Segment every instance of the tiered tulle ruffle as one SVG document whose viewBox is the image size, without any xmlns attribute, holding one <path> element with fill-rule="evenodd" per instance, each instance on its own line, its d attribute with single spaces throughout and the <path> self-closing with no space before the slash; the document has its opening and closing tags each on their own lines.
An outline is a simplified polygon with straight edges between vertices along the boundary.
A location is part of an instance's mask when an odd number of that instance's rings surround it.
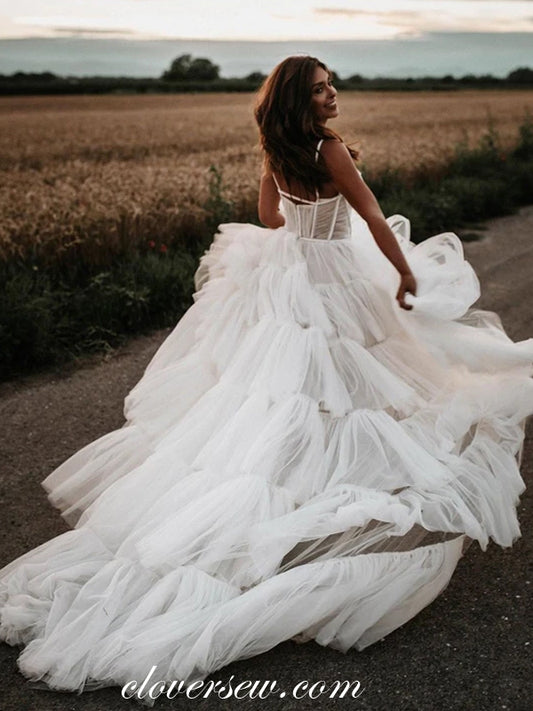
<svg viewBox="0 0 533 711">
<path fill-rule="evenodd" d="M 479 295 L 479 283 L 455 234 L 437 235 L 414 247 L 409 241 L 408 222 L 399 215 L 388 219 L 418 280 L 412 311 L 402 312 L 395 302 L 397 274 L 375 244 L 365 224 L 353 213 L 353 238 L 331 240 L 301 240 L 287 229 L 270 230 L 243 224 L 223 224 L 197 270 L 195 300 L 125 400 L 126 424 L 75 453 L 42 482 L 52 502 L 75 528 L 17 559 L 0 571 L 1 636 L 9 643 L 27 645 L 18 660 L 23 674 L 57 689 L 79 690 L 143 679 L 155 663 L 160 679 L 194 681 L 233 661 L 260 653 L 287 639 L 312 640 L 343 650 L 365 648 L 412 617 L 444 589 L 470 540 L 510 546 L 520 534 L 515 508 L 525 485 L 518 470 L 526 417 L 533 412 L 533 339 L 515 344 L 507 337 L 496 315 L 470 308 Z"/>
</svg>

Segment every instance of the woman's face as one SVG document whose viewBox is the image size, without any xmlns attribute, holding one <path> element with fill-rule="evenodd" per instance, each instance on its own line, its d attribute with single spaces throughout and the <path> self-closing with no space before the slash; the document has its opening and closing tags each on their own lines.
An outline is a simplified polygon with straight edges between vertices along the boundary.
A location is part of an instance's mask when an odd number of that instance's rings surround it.
<svg viewBox="0 0 533 711">
<path fill-rule="evenodd" d="M 311 109 L 318 123 L 324 125 L 328 119 L 337 117 L 339 113 L 336 99 L 337 91 L 333 86 L 327 72 L 322 67 L 316 67 L 314 73 L 312 80 Z"/>
</svg>

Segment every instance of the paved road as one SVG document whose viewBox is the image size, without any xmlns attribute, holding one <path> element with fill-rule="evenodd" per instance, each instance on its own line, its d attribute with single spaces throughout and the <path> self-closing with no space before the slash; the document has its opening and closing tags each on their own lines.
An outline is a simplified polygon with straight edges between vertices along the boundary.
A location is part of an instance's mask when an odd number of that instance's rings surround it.
<svg viewBox="0 0 533 711">
<path fill-rule="evenodd" d="M 288 692 L 298 680 L 360 680 L 364 690 L 359 698 L 333 701 L 325 695 L 312 700 L 277 699 L 259 700 L 162 700 L 155 708 L 250 709 L 329 709 L 334 707 L 378 711 L 497 711 L 528 711 L 533 708 L 533 621 L 531 616 L 533 577 L 533 428 L 530 420 L 521 472 L 528 486 L 518 507 L 523 537 L 510 549 L 503 549 L 492 543 L 484 554 L 475 542 L 461 561 L 446 591 L 409 623 L 361 653 L 352 650 L 345 655 L 312 642 L 302 646 L 289 641 L 260 656 L 234 663 L 210 677 L 216 680 L 274 680 Z M 39 482 L 74 451 L 123 423 L 121 403 L 166 335 L 168 330 L 136 339 L 109 358 L 94 357 L 84 360 L 82 367 L 27 378 L 0 386 L 0 457 L 3 524 L 0 541 L 0 566 L 68 528 L 48 503 Z M 491 221 L 483 241 L 465 244 L 465 252 L 480 277 L 483 295 L 477 306 L 498 311 L 509 334 L 517 341 L 533 335 L 531 289 L 533 278 L 533 206 L 513 216 Z M 137 706 L 122 699 L 118 687 L 77 695 L 36 690 L 17 672 L 17 649 L 0 645 L 0 711 L 111 711 Z"/>
</svg>

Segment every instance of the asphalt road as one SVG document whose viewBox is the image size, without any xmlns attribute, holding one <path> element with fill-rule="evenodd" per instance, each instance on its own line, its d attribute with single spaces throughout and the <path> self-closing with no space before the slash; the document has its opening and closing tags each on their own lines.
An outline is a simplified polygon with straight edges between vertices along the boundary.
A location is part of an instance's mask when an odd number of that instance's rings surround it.
<svg viewBox="0 0 533 711">
<path fill-rule="evenodd" d="M 160 699 L 154 708 L 183 709 L 314 709 L 345 708 L 378 711 L 497 711 L 530 711 L 533 707 L 533 624 L 532 601 L 533 575 L 533 425 L 529 420 L 521 473 L 528 487 L 521 499 L 518 512 L 523 536 L 511 548 L 503 549 L 492 542 L 484 553 L 475 542 L 460 561 L 449 586 L 440 597 L 408 623 L 362 653 L 351 649 L 346 655 L 312 642 L 300 645 L 288 641 L 262 655 L 227 666 L 208 679 L 237 682 L 275 680 L 287 693 L 286 698 L 251 699 Z M 39 482 L 77 449 L 123 424 L 122 404 L 169 329 L 133 340 L 110 357 L 84 358 L 78 366 L 0 384 L 0 490 L 3 523 L 0 538 L 0 566 L 68 528 L 49 504 Z M 509 335 L 516 341 L 533 336 L 533 205 L 515 215 L 491 221 L 482 241 L 464 244 L 466 255 L 481 279 L 482 297 L 475 306 L 498 312 Z M 16 666 L 17 649 L 0 643 L 0 711 L 110 711 L 138 707 L 135 702 L 122 699 L 119 686 L 78 695 L 36 689 L 22 677 Z M 333 682 L 341 680 L 360 681 L 363 691 L 357 698 L 292 698 L 291 690 L 300 680 Z"/>
</svg>

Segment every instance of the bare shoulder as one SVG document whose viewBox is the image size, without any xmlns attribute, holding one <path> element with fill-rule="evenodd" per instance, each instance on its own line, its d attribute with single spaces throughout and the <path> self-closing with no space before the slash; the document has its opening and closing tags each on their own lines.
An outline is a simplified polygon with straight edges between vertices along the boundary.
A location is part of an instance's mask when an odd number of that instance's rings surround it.
<svg viewBox="0 0 533 711">
<path fill-rule="evenodd" d="M 344 142 L 343 142 L 337 138 L 332 137 L 324 140 L 321 146 L 320 151 L 321 153 L 334 155 L 338 153 L 346 153 L 349 155 L 347 148 Z"/>
<path fill-rule="evenodd" d="M 344 166 L 347 162 L 353 165 L 353 160 L 345 144 L 337 138 L 331 138 L 324 141 L 320 149 L 320 152 L 328 166 L 335 165 Z"/>
<path fill-rule="evenodd" d="M 332 178 L 332 179 L 341 193 L 347 181 L 357 180 L 359 174 L 353 159 L 346 145 L 340 140 L 333 138 L 323 142 L 321 150 L 324 162 Z"/>
</svg>

